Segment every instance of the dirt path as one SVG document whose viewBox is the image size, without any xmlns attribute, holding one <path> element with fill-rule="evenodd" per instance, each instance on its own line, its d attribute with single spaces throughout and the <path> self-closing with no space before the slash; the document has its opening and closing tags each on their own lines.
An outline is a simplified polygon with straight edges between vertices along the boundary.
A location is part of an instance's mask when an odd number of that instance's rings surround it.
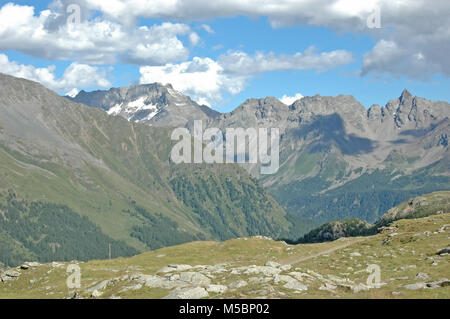
<svg viewBox="0 0 450 319">
<path fill-rule="evenodd" d="M 283 265 L 290 264 L 294 264 L 318 257 L 322 255 L 331 253 L 338 250 L 345 248 L 364 241 L 368 239 L 368 237 L 364 238 L 362 238 L 355 240 L 350 240 L 346 242 L 341 245 L 336 246 L 314 254 L 303 256 L 293 256 L 280 261 L 278 262 Z"/>
</svg>

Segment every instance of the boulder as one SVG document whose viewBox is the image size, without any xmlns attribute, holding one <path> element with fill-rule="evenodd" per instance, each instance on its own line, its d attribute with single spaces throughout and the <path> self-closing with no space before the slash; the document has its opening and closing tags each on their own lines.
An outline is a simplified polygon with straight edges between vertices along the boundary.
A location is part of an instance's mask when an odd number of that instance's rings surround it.
<svg viewBox="0 0 450 319">
<path fill-rule="evenodd" d="M 277 268 L 278 267 L 280 267 L 280 264 L 276 262 L 271 261 L 267 261 L 269 262 L 266 262 L 265 266 Z"/>
<path fill-rule="evenodd" d="M 428 280 L 429 278 L 428 274 L 420 272 L 418 273 L 417 274 L 415 278 L 417 280 Z"/>
<path fill-rule="evenodd" d="M 281 282 L 289 283 L 290 282 L 296 282 L 298 281 L 290 276 L 286 275 L 276 275 L 274 278 L 274 283 L 277 284 Z"/>
<path fill-rule="evenodd" d="M 211 279 L 202 274 L 194 272 L 183 272 L 179 274 L 181 275 L 180 276 L 179 280 L 198 286 L 206 286 L 211 284 Z"/>
<path fill-rule="evenodd" d="M 239 280 L 237 281 L 236 281 L 228 285 L 229 288 L 231 288 L 235 289 L 243 287 L 248 285 L 249 284 L 245 281 L 243 280 Z"/>
<path fill-rule="evenodd" d="M 214 285 L 210 285 L 206 288 L 207 292 L 212 293 L 216 293 L 221 294 L 226 292 L 228 288 L 229 287 L 227 287 L 223 285 L 216 285 L 212 284 Z"/>
<path fill-rule="evenodd" d="M 404 288 L 411 290 L 417 290 L 427 288 L 427 284 L 424 282 L 419 282 L 412 284 L 404 285 Z"/>
<path fill-rule="evenodd" d="M 187 288 L 177 289 L 173 291 L 168 295 L 163 299 L 199 299 L 204 298 L 209 296 L 209 295 L 205 288 L 200 287 L 196 287 L 194 288 Z"/>
<path fill-rule="evenodd" d="M 250 275 L 257 274 L 261 274 L 266 276 L 279 274 L 281 271 L 281 269 L 275 267 L 267 266 L 257 266 L 253 265 L 248 267 L 244 270 L 244 274 Z"/>
<path fill-rule="evenodd" d="M 181 264 L 169 264 L 168 266 L 163 268 L 158 271 L 158 273 L 165 273 L 177 271 L 184 271 L 192 269 L 193 267 L 189 265 Z"/>
<path fill-rule="evenodd" d="M 284 287 L 284 288 L 293 290 L 298 291 L 305 291 L 309 288 L 307 286 L 295 280 L 289 282 L 282 286 Z"/>
<path fill-rule="evenodd" d="M 293 267 L 289 264 L 285 265 L 283 265 L 279 268 L 283 271 L 288 271 Z"/>
</svg>

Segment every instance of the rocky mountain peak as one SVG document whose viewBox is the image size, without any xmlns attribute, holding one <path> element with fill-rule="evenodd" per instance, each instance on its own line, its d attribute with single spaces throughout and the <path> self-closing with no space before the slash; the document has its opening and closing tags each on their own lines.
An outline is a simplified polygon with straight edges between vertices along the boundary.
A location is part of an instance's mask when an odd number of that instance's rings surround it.
<svg viewBox="0 0 450 319">
<path fill-rule="evenodd" d="M 401 103 L 408 102 L 406 101 L 411 101 L 414 97 L 406 88 L 402 91 L 402 93 L 399 99 Z"/>
<path fill-rule="evenodd" d="M 85 104 L 89 106 L 103 108 L 108 114 L 121 116 L 132 122 L 144 123 L 152 125 L 169 126 L 185 126 L 189 120 L 198 119 L 207 119 L 214 116 L 218 113 L 205 106 L 200 106 L 189 97 L 175 90 L 171 84 L 151 83 L 152 84 L 136 85 L 128 87 L 114 88 L 89 92 L 81 91 L 75 98 L 65 97 L 73 101 Z"/>
</svg>

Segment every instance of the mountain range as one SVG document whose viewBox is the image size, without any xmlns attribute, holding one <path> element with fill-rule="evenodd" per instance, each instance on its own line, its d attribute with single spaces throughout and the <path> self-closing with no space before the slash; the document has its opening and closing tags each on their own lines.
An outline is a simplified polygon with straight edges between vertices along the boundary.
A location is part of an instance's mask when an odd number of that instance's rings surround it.
<svg viewBox="0 0 450 319">
<path fill-rule="evenodd" d="M 171 130 L 128 121 L 120 116 L 110 116 L 103 110 L 72 102 L 34 82 L 0 74 L 0 261 L 8 265 L 14 265 L 29 259 L 38 261 L 105 258 L 109 257 L 109 245 L 112 257 L 134 255 L 138 252 L 194 240 L 223 239 L 261 234 L 277 237 L 290 231 L 291 225 L 283 208 L 243 169 L 236 165 L 176 165 L 169 162 L 169 153 L 173 143 L 170 139 Z"/>
<path fill-rule="evenodd" d="M 259 164 L 241 164 L 244 168 L 260 182 L 296 220 L 297 232 L 304 232 L 312 227 L 331 220 L 350 218 L 360 218 L 373 223 L 388 209 L 411 197 L 430 192 L 450 189 L 450 160 L 448 142 L 450 130 L 450 104 L 443 101 L 431 101 L 412 95 L 406 88 L 398 98 L 392 99 L 384 106 L 374 105 L 367 109 L 352 96 L 340 95 L 334 97 L 316 96 L 304 97 L 287 106 L 274 97 L 247 100 L 230 113 L 204 112 L 202 108 L 180 93 L 174 92 L 172 87 L 154 84 L 148 85 L 79 94 L 72 100 L 105 109 L 109 113 L 115 112 L 115 105 L 128 105 L 139 99 L 144 100 L 148 93 L 126 100 L 114 99 L 106 104 L 97 102 L 96 96 L 111 96 L 111 90 L 123 90 L 154 89 L 149 96 L 176 96 L 179 100 L 191 101 L 182 105 L 173 99 L 157 98 L 156 108 L 165 111 L 166 117 L 151 121 L 136 119 L 146 124 L 170 127 L 178 123 L 190 128 L 194 119 L 203 120 L 206 127 L 217 127 L 223 130 L 232 127 L 250 128 L 275 127 L 280 129 L 280 168 L 276 174 L 259 176 Z M 116 113 L 126 118 L 135 120 L 140 111 L 134 113 Z M 171 118 L 186 113 L 184 109 L 189 109 L 188 114 L 175 123 Z"/>
<path fill-rule="evenodd" d="M 411 197 L 434 191 L 450 189 L 450 166 L 448 144 L 450 108 L 448 103 L 431 101 L 414 96 L 406 90 L 384 107 L 373 106 L 367 110 L 351 96 L 324 97 L 320 96 L 305 97 L 287 106 L 274 97 L 247 100 L 230 113 L 219 113 L 204 105 L 200 105 L 168 85 L 152 84 L 110 89 L 106 91 L 81 92 L 74 97 L 63 97 L 34 82 L 0 74 L 0 250 L 1 262 L 12 266 L 27 260 L 83 260 L 134 255 L 139 252 L 196 240 L 219 240 L 256 235 L 296 239 L 322 223 L 339 219 L 358 218 L 371 223 L 379 219 L 382 213 Z M 193 120 L 203 120 L 205 127 L 276 127 L 280 129 L 280 168 L 274 175 L 259 175 L 258 164 L 174 164 L 168 158 L 174 142 L 170 138 L 173 128 L 180 126 L 190 128 Z"/>
</svg>

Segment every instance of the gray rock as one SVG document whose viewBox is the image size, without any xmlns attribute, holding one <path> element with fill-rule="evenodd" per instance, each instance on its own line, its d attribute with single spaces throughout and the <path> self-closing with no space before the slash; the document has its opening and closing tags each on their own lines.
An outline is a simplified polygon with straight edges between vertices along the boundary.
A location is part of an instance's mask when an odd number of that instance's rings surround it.
<svg viewBox="0 0 450 319">
<path fill-rule="evenodd" d="M 280 269 L 283 271 L 288 271 L 293 267 L 289 264 L 285 265 L 280 266 Z"/>
<path fill-rule="evenodd" d="M 427 284 L 424 282 L 419 282 L 412 284 L 404 285 L 404 288 L 411 290 L 417 290 L 427 288 Z"/>
<path fill-rule="evenodd" d="M 295 271 L 297 272 L 291 272 L 288 274 L 298 280 L 302 281 L 303 279 L 307 279 L 313 281 L 311 280 L 315 280 L 315 278 L 309 274 L 307 273 L 301 272 Z"/>
<path fill-rule="evenodd" d="M 237 289 L 243 287 L 247 286 L 249 284 L 245 281 L 243 280 L 240 280 L 236 281 L 228 285 L 229 288 Z"/>
<path fill-rule="evenodd" d="M 110 280 L 105 280 L 87 289 L 86 292 L 92 292 L 92 293 L 97 290 L 97 291 L 102 290 L 106 288 L 110 282 Z"/>
<path fill-rule="evenodd" d="M 428 280 L 429 278 L 428 274 L 420 272 L 418 273 L 417 274 L 415 278 L 417 280 Z"/>
<path fill-rule="evenodd" d="M 269 262 L 266 262 L 265 266 L 277 268 L 278 267 L 280 267 L 280 264 L 276 262 L 271 261 L 267 261 Z"/>
<path fill-rule="evenodd" d="M 177 271 L 184 271 L 192 269 L 193 267 L 189 265 L 181 264 L 171 264 L 159 270 L 158 273 L 165 273 Z"/>
<path fill-rule="evenodd" d="M 251 265 L 253 266 L 245 267 L 243 268 L 245 269 L 243 273 L 248 275 L 259 274 L 266 275 L 266 276 L 279 274 L 282 270 L 278 268 L 269 266 L 259 266 Z"/>
<path fill-rule="evenodd" d="M 295 280 L 289 282 L 282 286 L 285 287 L 283 288 L 299 291 L 305 291 L 309 288 L 307 286 Z"/>
<path fill-rule="evenodd" d="M 226 292 L 228 288 L 227 286 L 221 285 L 210 285 L 205 289 L 210 293 L 216 293 L 221 294 Z"/>
<path fill-rule="evenodd" d="M 290 282 L 296 282 L 298 281 L 290 276 L 286 275 L 276 275 L 274 278 L 274 283 L 277 284 L 281 282 L 289 283 Z"/>
<path fill-rule="evenodd" d="M 446 254 L 450 254 L 450 247 L 445 248 L 441 249 L 438 253 L 439 255 Z"/>
<path fill-rule="evenodd" d="M 179 280 L 198 286 L 206 286 L 211 284 L 211 279 L 202 274 L 194 272 L 183 272 L 179 274 L 181 275 L 180 276 Z"/>
<path fill-rule="evenodd" d="M 446 278 L 435 281 L 427 283 L 427 287 L 431 288 L 435 288 L 442 287 L 450 286 L 450 280 Z"/>
<path fill-rule="evenodd" d="M 187 286 L 187 283 L 183 283 L 177 280 L 173 281 L 170 280 L 166 278 L 152 275 L 142 275 L 142 273 L 138 279 L 138 282 L 147 287 L 152 288 L 172 289 L 178 287 L 183 287 Z"/>
<path fill-rule="evenodd" d="M 194 288 L 187 288 L 177 289 L 171 292 L 170 294 L 163 298 L 164 299 L 199 299 L 204 298 L 209 296 L 209 295 L 205 288 L 200 287 L 196 287 Z"/>
</svg>

